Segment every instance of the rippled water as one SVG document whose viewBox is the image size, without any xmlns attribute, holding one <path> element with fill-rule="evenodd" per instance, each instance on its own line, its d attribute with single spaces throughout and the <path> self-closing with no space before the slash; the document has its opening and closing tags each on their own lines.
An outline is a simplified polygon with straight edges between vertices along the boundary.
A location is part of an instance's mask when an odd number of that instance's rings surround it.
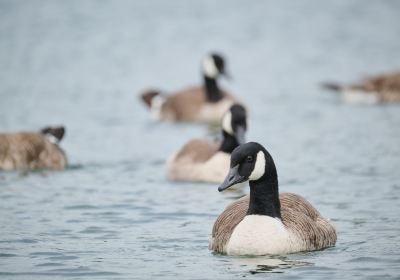
<svg viewBox="0 0 400 280">
<path fill-rule="evenodd" d="M 400 68 L 398 57 L 400 46 L 400 5 L 398 1 L 257 1 L 203 1 L 0 1 L 0 131 L 34 130 L 49 124 L 65 124 L 68 132 L 62 144 L 69 157 L 71 167 L 64 172 L 0 173 L 0 279 L 59 279 L 67 277 L 77 279 L 219 279 L 275 277 L 293 279 L 339 278 L 356 279 L 398 278 L 400 274 L 400 108 L 396 106 L 348 106 L 340 103 L 336 97 L 318 88 L 318 83 L 325 80 L 352 81 L 362 76 Z M 324 215 L 333 219 L 338 229 L 338 246 L 322 251 L 274 257 L 233 257 L 214 255 L 206 248 L 215 217 L 240 193 L 218 193 L 216 185 L 167 182 L 165 175 L 164 160 L 189 139 L 208 135 L 206 127 L 153 123 L 137 99 L 137 93 L 145 87 L 154 86 L 170 90 L 200 82 L 199 59 L 210 50 L 220 50 L 226 54 L 234 80 L 223 84 L 247 102 L 251 111 L 248 139 L 263 143 L 275 158 L 282 190 L 301 194 L 311 201 Z"/>
</svg>

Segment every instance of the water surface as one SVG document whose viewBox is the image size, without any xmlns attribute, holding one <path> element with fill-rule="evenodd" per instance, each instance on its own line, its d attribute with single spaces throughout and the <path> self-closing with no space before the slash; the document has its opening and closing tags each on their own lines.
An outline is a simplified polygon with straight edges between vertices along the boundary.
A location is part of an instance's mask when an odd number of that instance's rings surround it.
<svg viewBox="0 0 400 280">
<path fill-rule="evenodd" d="M 317 84 L 325 80 L 351 81 L 367 75 L 399 68 L 400 3 L 396 1 L 272 1 L 257 2 L 211 1 L 0 1 L 0 131 L 36 130 L 49 124 L 64 124 L 68 131 L 62 144 L 72 166 L 64 172 L 39 171 L 26 174 L 15 172 L 0 172 L 0 278 L 5 279 L 201 279 L 263 279 L 267 277 L 290 279 L 394 279 L 400 276 L 400 110 L 398 106 L 350 106 L 341 104 L 335 96 L 320 89 Z M 160 124 L 152 121 L 136 97 L 139 91 L 149 86 L 172 90 L 200 82 L 199 60 L 209 50 L 221 50 L 228 58 L 228 67 L 235 80 L 222 83 L 249 105 L 250 113 L 248 140 L 261 142 L 271 153 L 277 165 L 281 190 L 302 194 L 337 225 L 338 246 L 321 251 L 273 257 L 232 257 L 213 255 L 207 248 L 213 222 L 217 216 L 239 193 L 218 193 L 216 184 L 170 183 L 165 178 L 165 159 L 192 137 L 204 137 L 210 133 L 202 126 Z"/>
</svg>

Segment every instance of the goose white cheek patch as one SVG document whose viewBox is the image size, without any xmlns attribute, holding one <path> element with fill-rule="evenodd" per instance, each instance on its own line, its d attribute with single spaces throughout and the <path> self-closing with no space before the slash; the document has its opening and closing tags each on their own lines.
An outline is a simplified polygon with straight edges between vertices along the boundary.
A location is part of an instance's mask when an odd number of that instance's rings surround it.
<svg viewBox="0 0 400 280">
<path fill-rule="evenodd" d="M 259 179 L 264 175 L 265 171 L 265 164 L 266 162 L 264 154 L 261 150 L 257 154 L 256 162 L 253 170 L 249 177 L 250 182 L 251 181 L 254 181 Z"/>
<path fill-rule="evenodd" d="M 230 134 L 231 135 L 233 135 L 233 131 L 231 123 L 232 117 L 232 115 L 230 111 L 228 111 L 224 116 L 222 122 L 222 126 L 223 130 Z"/>
<path fill-rule="evenodd" d="M 206 57 L 203 62 L 203 71 L 206 76 L 210 78 L 216 78 L 218 74 L 218 70 L 216 66 L 212 57 Z"/>
<path fill-rule="evenodd" d="M 59 141 L 56 137 L 51 134 L 45 134 L 45 135 L 49 142 L 53 143 L 54 144 L 58 144 L 59 142 Z"/>
</svg>

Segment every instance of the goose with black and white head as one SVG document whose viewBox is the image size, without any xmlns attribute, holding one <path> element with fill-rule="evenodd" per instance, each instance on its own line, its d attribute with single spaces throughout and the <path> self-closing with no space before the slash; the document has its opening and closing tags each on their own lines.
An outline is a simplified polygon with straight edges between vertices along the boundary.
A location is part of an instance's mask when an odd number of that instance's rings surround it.
<svg viewBox="0 0 400 280">
<path fill-rule="evenodd" d="M 47 169 L 52 169 L 59 170 L 64 169 L 67 165 L 67 159 L 65 154 L 59 145 L 65 133 L 65 128 L 61 126 L 59 127 L 47 127 L 38 132 L 1 133 L 0 134 L 0 170 L 24 170 Z"/>
<path fill-rule="evenodd" d="M 220 88 L 218 81 L 221 76 L 229 77 L 226 70 L 226 62 L 222 55 L 216 53 L 212 53 L 204 58 L 202 62 L 202 71 L 204 82 L 203 86 L 196 86 L 187 88 L 177 92 L 168 94 L 159 90 L 148 90 L 142 93 L 141 97 L 155 119 L 160 120 L 176 122 L 195 122 L 218 123 L 223 115 L 236 100 L 233 96 L 226 91 Z"/>
<path fill-rule="evenodd" d="M 216 252 L 231 255 L 275 255 L 317 250 L 335 245 L 337 237 L 335 228 L 330 221 L 322 217 L 318 211 L 306 200 L 297 194 L 289 193 L 283 193 L 279 195 L 277 172 L 273 159 L 266 149 L 258 143 L 250 142 L 236 148 L 231 155 L 231 165 L 229 174 L 217 190 L 222 191 L 238 183 L 249 181 L 250 189 L 250 194 L 230 204 L 217 219 L 213 228 L 210 249 Z"/>
<path fill-rule="evenodd" d="M 185 181 L 208 182 L 220 183 L 224 180 L 230 161 L 230 153 L 238 146 L 244 143 L 245 133 L 247 129 L 247 117 L 246 110 L 242 105 L 234 104 L 230 108 L 225 114 L 222 120 L 222 140 L 220 143 L 211 141 L 204 139 L 195 139 L 188 142 L 168 160 L 167 165 L 168 179 L 176 181 Z"/>
</svg>

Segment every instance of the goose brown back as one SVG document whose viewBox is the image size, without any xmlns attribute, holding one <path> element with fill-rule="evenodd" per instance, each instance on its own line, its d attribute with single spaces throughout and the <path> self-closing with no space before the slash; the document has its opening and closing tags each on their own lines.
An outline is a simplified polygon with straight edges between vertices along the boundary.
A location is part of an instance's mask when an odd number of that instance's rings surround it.
<svg viewBox="0 0 400 280">
<path fill-rule="evenodd" d="M 38 133 L 26 132 L 20 132 L 22 133 L 6 134 L 0 134 L 0 169 L 7 170 L 22 169 L 26 169 L 30 170 L 35 169 L 64 169 L 67 164 L 66 156 L 59 146 L 50 142 L 44 135 Z"/>
</svg>

